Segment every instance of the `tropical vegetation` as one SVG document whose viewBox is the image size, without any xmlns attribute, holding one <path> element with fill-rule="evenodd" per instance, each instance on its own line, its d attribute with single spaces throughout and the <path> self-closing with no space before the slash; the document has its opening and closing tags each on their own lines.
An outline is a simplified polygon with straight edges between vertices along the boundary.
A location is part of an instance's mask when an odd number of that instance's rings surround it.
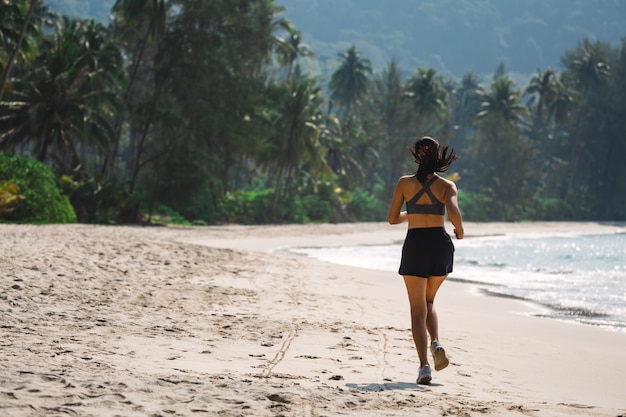
<svg viewBox="0 0 626 417">
<path fill-rule="evenodd" d="M 183 224 L 384 221 L 388 202 L 398 177 L 416 170 L 407 148 L 417 135 L 428 134 L 453 147 L 461 157 L 448 176 L 457 182 L 464 218 L 479 221 L 567 220 L 626 220 L 626 167 L 619 159 L 626 149 L 626 40 L 617 45 L 586 39 L 562 54 L 563 71 L 539 68 L 525 87 L 517 85 L 501 64 L 489 80 L 468 71 L 458 80 L 438 73 L 434 68 L 417 67 L 411 75 L 404 77 L 394 58 L 379 72 L 354 44 L 338 55 L 339 64 L 327 85 L 304 71 L 300 61 L 316 56 L 293 23 L 284 18 L 284 9 L 271 0 L 116 0 L 111 8 L 111 24 L 53 14 L 40 0 L 0 0 L 0 156 L 0 165 L 23 164 L 0 177 L 0 219 L 7 221 L 158 222 L 165 218 Z M 44 194 L 34 191 L 37 181 L 24 182 L 43 165 L 49 169 L 45 189 L 56 188 L 71 204 L 60 217 L 34 217 L 19 208 L 40 200 Z"/>
</svg>

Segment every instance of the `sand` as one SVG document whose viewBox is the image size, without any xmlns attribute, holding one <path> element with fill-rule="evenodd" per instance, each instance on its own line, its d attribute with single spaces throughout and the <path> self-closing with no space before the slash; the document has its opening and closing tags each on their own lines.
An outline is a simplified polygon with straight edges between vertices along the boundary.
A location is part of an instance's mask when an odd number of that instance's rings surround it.
<svg viewBox="0 0 626 417">
<path fill-rule="evenodd" d="M 473 285 L 447 281 L 437 297 L 441 338 L 452 362 L 444 371 L 434 372 L 432 386 L 415 385 L 418 363 L 409 328 L 408 302 L 401 277 L 394 273 L 333 265 L 288 253 L 289 247 L 387 243 L 402 241 L 406 226 L 367 223 L 329 225 L 177 227 L 130 227 L 79 225 L 47 226 L 0 225 L 0 416 L 485 416 L 626 416 L 626 334 L 535 316 L 542 308 L 531 303 L 483 295 Z M 609 233 L 626 230 L 623 224 L 574 223 L 466 224 L 466 235 L 502 234 Z"/>
</svg>

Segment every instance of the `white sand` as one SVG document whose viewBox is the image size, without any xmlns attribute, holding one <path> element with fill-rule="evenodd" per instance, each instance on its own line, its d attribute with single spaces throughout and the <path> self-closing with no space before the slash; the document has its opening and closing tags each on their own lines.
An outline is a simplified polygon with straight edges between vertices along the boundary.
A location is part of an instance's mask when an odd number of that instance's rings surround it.
<svg viewBox="0 0 626 417">
<path fill-rule="evenodd" d="M 432 386 L 416 386 L 417 359 L 409 329 L 408 303 L 401 278 L 394 273 L 340 266 L 289 255 L 279 250 L 295 246 L 388 243 L 403 240 L 405 227 L 369 222 L 365 224 L 277 226 L 227 226 L 198 228 L 0 225 L 0 339 L 0 416 L 197 416 L 479 416 L 626 416 L 626 334 L 532 316 L 539 308 L 528 303 L 479 295 L 471 285 L 446 281 L 437 300 L 442 340 L 452 358 L 450 367 L 434 374 Z M 625 226 L 593 223 L 466 224 L 467 237 L 483 234 L 559 233 L 563 232 L 600 233 L 626 230 Z"/>
</svg>

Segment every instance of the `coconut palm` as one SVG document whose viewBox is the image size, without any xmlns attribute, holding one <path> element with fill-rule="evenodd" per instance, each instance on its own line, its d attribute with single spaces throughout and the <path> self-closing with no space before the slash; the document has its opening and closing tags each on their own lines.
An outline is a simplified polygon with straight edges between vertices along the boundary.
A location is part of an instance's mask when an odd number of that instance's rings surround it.
<svg viewBox="0 0 626 417">
<path fill-rule="evenodd" d="M 321 101 L 321 90 L 311 78 L 298 81 L 290 81 L 284 92 L 284 96 L 278 117 L 274 123 L 276 131 L 273 144 L 272 158 L 277 164 L 277 173 L 274 197 L 272 207 L 272 213 L 274 212 L 279 196 L 283 188 L 283 181 L 285 177 L 291 178 L 293 172 L 303 161 L 307 161 L 315 166 L 324 167 L 317 143 L 319 135 L 319 129 L 316 118 L 320 111 Z"/>
<path fill-rule="evenodd" d="M 339 56 L 342 60 L 339 67 L 333 74 L 329 85 L 331 92 L 331 99 L 333 103 L 337 103 L 343 112 L 344 120 L 348 119 L 354 106 L 365 96 L 370 86 L 369 75 L 373 73 L 371 63 L 368 59 L 364 59 L 353 44 L 346 53 L 340 53 Z"/>
<path fill-rule="evenodd" d="M 607 133 L 606 127 L 614 124 L 609 107 L 607 97 L 610 93 L 610 61 L 613 55 L 613 51 L 610 45 L 599 41 L 593 42 L 585 38 L 574 50 L 566 51 L 561 61 L 565 69 L 562 79 L 568 89 L 577 93 L 573 114 L 573 130 L 569 144 L 570 154 L 568 161 L 572 174 L 567 178 L 568 183 L 565 195 L 568 200 L 579 199 L 581 195 L 592 195 L 598 192 L 597 196 L 609 194 L 607 187 L 607 161 L 613 139 L 616 135 Z M 588 181 L 596 175 L 594 165 L 602 166 L 601 187 Z M 603 212 L 603 208 L 590 206 L 580 210 Z M 598 197 L 583 199 L 583 200 L 600 201 Z"/>
<path fill-rule="evenodd" d="M 330 172 L 325 169 L 329 168 L 332 174 L 336 175 L 343 184 L 359 184 L 364 176 L 364 168 L 354 156 L 350 145 L 344 140 L 341 123 L 335 115 L 323 115 L 319 114 L 317 118 L 319 129 L 319 134 L 320 154 L 325 158 L 320 160 L 324 165 L 318 164 L 323 168 L 316 171 L 330 176 Z"/>
<path fill-rule="evenodd" d="M 0 133 L 0 148 L 13 149 L 18 145 L 30 144 L 38 160 L 45 161 L 50 151 L 54 151 L 63 168 L 68 169 L 70 164 L 76 165 L 79 158 L 78 144 L 98 147 L 105 153 L 112 138 L 111 115 L 117 108 L 116 94 L 111 89 L 121 70 L 121 56 L 120 51 L 106 41 L 107 37 L 98 35 L 106 30 L 101 24 L 64 17 L 57 21 L 57 28 L 46 41 L 29 74 L 17 81 L 13 93 L 7 100 L 0 103 L 0 119 L 7 128 Z"/>
<path fill-rule="evenodd" d="M 562 63 L 566 69 L 565 76 L 565 81 L 581 92 L 585 97 L 598 92 L 601 85 L 605 85 L 609 78 L 609 62 L 608 51 L 610 47 L 601 42 L 592 43 L 589 39 L 585 39 L 575 50 L 570 51 L 566 51 L 562 59 Z"/>
<path fill-rule="evenodd" d="M 384 163 L 383 167 L 385 171 L 383 175 L 384 180 L 390 188 L 404 170 L 402 162 L 406 160 L 406 139 L 414 127 L 410 125 L 411 115 L 410 103 L 405 100 L 403 83 L 396 59 L 392 59 L 389 64 L 380 75 L 377 75 L 374 79 L 371 97 L 371 116 L 374 121 L 376 129 L 372 135 L 380 138 L 379 146 Z"/>
<path fill-rule="evenodd" d="M 129 82 L 125 94 L 126 99 L 129 95 L 137 76 L 137 72 L 142 62 L 146 48 L 148 44 L 157 42 L 162 36 L 165 30 L 166 18 L 166 8 L 164 0 L 117 0 L 112 9 L 117 16 L 118 28 L 123 31 L 134 31 L 139 34 L 138 42 L 130 49 L 133 51 Z M 135 37 L 130 33 L 123 34 L 125 39 L 132 39 Z"/>
<path fill-rule="evenodd" d="M 302 43 L 301 36 L 301 32 L 290 23 L 286 21 L 282 21 L 285 23 L 281 25 L 286 33 L 286 37 L 276 37 L 275 39 L 278 58 L 278 63 L 283 67 L 287 68 L 289 78 L 292 75 L 294 64 L 299 57 L 314 57 L 315 55 L 308 45 Z"/>
<path fill-rule="evenodd" d="M 544 71 L 538 70 L 536 74 L 532 77 L 525 91 L 527 94 L 531 95 L 528 105 L 531 110 L 534 111 L 534 116 L 533 131 L 537 134 L 542 134 L 547 124 L 545 112 L 550 106 L 556 94 L 558 79 L 555 72 L 549 68 Z"/>
<path fill-rule="evenodd" d="M 471 72 L 468 72 L 463 75 L 461 80 L 458 84 L 454 83 L 449 94 L 449 107 L 451 114 L 451 124 L 454 130 L 453 140 L 455 149 L 462 153 L 466 153 L 470 138 L 475 132 L 474 120 L 480 109 L 480 105 L 481 101 L 478 92 L 482 89 L 479 76 Z"/>
<path fill-rule="evenodd" d="M 561 78 L 554 85 L 553 94 L 548 104 L 548 116 L 554 123 L 555 128 L 563 126 L 568 120 L 574 106 L 576 94 L 574 91 L 570 91 Z"/>
<path fill-rule="evenodd" d="M 436 75 L 436 70 L 431 69 L 418 68 L 417 73 L 407 81 L 405 96 L 409 99 L 412 104 L 421 129 L 431 130 L 427 127 L 430 122 L 439 123 L 445 119 L 447 106 L 447 93 L 440 78 Z"/>
<path fill-rule="evenodd" d="M 30 41 L 30 37 L 37 37 L 41 32 L 39 26 L 32 23 L 32 18 L 35 13 L 41 15 L 47 12 L 47 8 L 40 6 L 40 0 L 32 0 L 25 13 L 23 11 L 27 3 L 16 3 L 3 0 L 0 4 L 0 46 L 0 69 L 2 76 L 0 83 L 0 101 L 2 98 L 7 84 L 10 77 L 11 71 L 17 57 L 21 56 L 23 61 L 26 54 L 35 51 L 35 42 Z"/>
<path fill-rule="evenodd" d="M 506 77 L 499 77 L 492 82 L 489 92 L 482 91 L 478 92 L 481 99 L 481 106 L 482 110 L 475 116 L 478 120 L 490 117 L 496 117 L 508 123 L 516 124 L 521 121 L 522 116 L 528 114 L 528 109 L 521 104 L 521 93 L 516 89 L 512 80 Z"/>
<path fill-rule="evenodd" d="M 478 109 L 480 105 L 478 98 L 478 93 L 481 88 L 479 75 L 469 72 L 463 75 L 460 85 L 456 90 L 458 109 L 460 114 L 459 120 L 464 127 L 469 125 L 478 112 Z"/>
<path fill-rule="evenodd" d="M 139 69 L 143 61 L 148 45 L 157 43 L 165 33 L 167 12 L 165 0 L 116 0 L 112 10 L 115 14 L 117 21 L 116 29 L 120 32 L 118 36 L 130 43 L 131 59 L 128 84 L 124 91 L 122 101 L 126 108 L 134 86 L 137 80 Z M 112 168 L 118 154 L 122 123 L 124 123 L 123 112 L 117 118 L 115 124 L 115 134 L 110 155 L 106 157 L 102 168 L 103 174 Z"/>
</svg>

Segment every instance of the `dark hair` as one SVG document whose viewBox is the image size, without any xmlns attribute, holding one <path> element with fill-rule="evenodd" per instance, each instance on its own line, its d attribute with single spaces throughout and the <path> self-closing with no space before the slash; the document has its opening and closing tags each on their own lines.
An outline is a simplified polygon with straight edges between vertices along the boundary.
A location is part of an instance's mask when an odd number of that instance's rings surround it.
<svg viewBox="0 0 626 417">
<path fill-rule="evenodd" d="M 446 145 L 440 150 L 439 142 L 433 138 L 428 136 L 424 136 L 416 139 L 412 149 L 409 148 L 419 166 L 415 176 L 420 181 L 425 181 L 428 174 L 432 174 L 436 172 L 446 172 L 454 160 L 458 159 L 458 155 Z"/>
</svg>

